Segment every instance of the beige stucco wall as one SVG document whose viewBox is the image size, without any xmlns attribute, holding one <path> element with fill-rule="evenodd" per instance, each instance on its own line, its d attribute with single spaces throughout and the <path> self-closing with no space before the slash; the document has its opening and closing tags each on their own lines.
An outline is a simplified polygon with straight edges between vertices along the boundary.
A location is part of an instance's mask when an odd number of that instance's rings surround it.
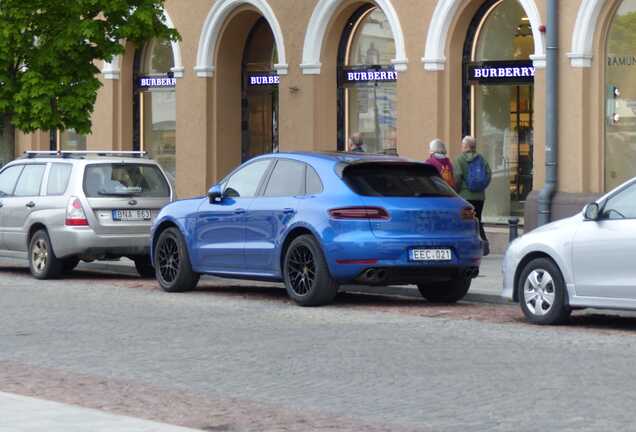
<svg viewBox="0 0 636 432">
<path fill-rule="evenodd" d="M 216 0 L 167 0 L 166 9 L 182 37 L 180 44 L 185 74 L 177 83 L 177 186 L 179 195 L 184 196 L 205 192 L 209 186 L 240 162 L 240 64 L 245 38 L 258 14 L 254 8 L 243 6 L 229 15 L 213 58 L 217 69 L 212 77 L 197 77 L 194 71 L 199 41 L 205 18 Z M 436 136 L 449 143 L 452 155 L 458 154 L 461 135 L 462 49 L 469 23 L 482 0 L 467 0 L 462 3 L 450 26 L 446 50 L 447 62 L 443 71 L 426 71 L 422 65 L 427 33 L 437 0 L 392 0 L 404 35 L 408 69 L 401 73 L 398 85 L 398 147 L 400 155 L 422 159 L 426 157 L 426 144 Z M 329 24 L 322 50 L 321 75 L 304 75 L 300 68 L 305 33 L 317 0 L 269 0 L 283 33 L 290 73 L 281 77 L 279 92 L 280 125 L 280 150 L 335 150 L 337 121 L 336 62 L 338 41 L 349 15 L 363 2 L 359 0 L 341 0 Z M 559 189 L 566 192 L 595 193 L 603 190 L 603 54 L 604 26 L 617 0 L 608 1 L 600 20 L 601 26 L 596 33 L 596 53 L 592 68 L 573 68 L 567 56 L 581 0 L 561 0 L 560 97 L 560 113 Z M 95 109 L 93 134 L 87 139 L 89 148 L 131 149 L 132 143 L 132 66 L 135 48 L 129 45 L 121 61 L 121 77 L 117 80 L 105 80 Z M 545 70 L 538 70 L 535 82 L 535 190 L 542 186 L 544 177 L 545 105 Z M 46 139 L 20 135 L 18 141 L 20 150 L 45 146 Z M 545 23 L 546 0 L 535 0 Z"/>
</svg>

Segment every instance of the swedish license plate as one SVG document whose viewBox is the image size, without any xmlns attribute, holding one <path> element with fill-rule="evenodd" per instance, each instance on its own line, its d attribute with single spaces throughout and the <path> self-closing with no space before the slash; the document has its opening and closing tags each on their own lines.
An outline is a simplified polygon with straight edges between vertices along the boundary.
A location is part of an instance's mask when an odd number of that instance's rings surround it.
<svg viewBox="0 0 636 432">
<path fill-rule="evenodd" d="M 418 261 L 422 262 L 433 261 L 452 261 L 452 253 L 450 249 L 411 249 L 409 253 L 411 261 Z"/>
<path fill-rule="evenodd" d="M 114 221 L 146 221 L 151 220 L 151 211 L 147 209 L 118 209 L 112 211 L 112 216 Z"/>
</svg>

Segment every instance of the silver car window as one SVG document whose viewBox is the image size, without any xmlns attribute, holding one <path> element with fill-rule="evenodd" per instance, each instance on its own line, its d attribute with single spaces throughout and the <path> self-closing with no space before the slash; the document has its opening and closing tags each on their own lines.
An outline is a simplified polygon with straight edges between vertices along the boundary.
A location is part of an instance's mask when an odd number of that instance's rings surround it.
<svg viewBox="0 0 636 432">
<path fill-rule="evenodd" d="M 14 165 L 7 168 L 0 173 L 0 197 L 5 196 L 12 196 L 18 178 L 19 177 L 24 165 Z"/>
<path fill-rule="evenodd" d="M 633 183 L 627 187 L 608 199 L 603 210 L 603 217 L 609 219 L 636 219 L 636 183 Z"/>
<path fill-rule="evenodd" d="M 18 197 L 24 197 L 39 196 L 46 165 L 42 164 L 33 164 L 31 165 L 25 165 L 16 186 L 14 195 Z"/>
<path fill-rule="evenodd" d="M 84 178 L 84 189 L 86 196 L 90 198 L 103 197 L 126 197 L 165 198 L 170 196 L 170 189 L 167 181 L 157 166 L 146 164 L 122 163 L 106 163 L 102 164 L 95 164 L 87 166 Z"/>
<path fill-rule="evenodd" d="M 50 169 L 48 179 L 47 191 L 47 195 L 63 195 L 66 191 L 72 170 L 72 165 L 68 164 L 53 163 Z"/>
</svg>

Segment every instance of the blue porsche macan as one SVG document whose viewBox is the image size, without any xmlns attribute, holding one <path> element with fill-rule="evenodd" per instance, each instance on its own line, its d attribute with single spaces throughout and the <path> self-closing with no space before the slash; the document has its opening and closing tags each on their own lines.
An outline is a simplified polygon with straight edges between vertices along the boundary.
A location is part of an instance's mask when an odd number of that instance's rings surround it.
<svg viewBox="0 0 636 432">
<path fill-rule="evenodd" d="M 159 283 L 166 292 L 182 292 L 194 289 L 202 273 L 223 277 L 284 282 L 289 296 L 301 306 L 326 305 L 333 300 L 342 284 L 378 285 L 401 284 L 416 284 L 424 297 L 433 302 L 455 302 L 463 298 L 479 271 L 482 247 L 473 208 L 453 191 L 438 175 L 434 167 L 396 157 L 345 153 L 280 153 L 257 157 L 242 165 L 209 190 L 208 196 L 173 202 L 160 212 L 152 228 L 152 257 Z"/>
</svg>

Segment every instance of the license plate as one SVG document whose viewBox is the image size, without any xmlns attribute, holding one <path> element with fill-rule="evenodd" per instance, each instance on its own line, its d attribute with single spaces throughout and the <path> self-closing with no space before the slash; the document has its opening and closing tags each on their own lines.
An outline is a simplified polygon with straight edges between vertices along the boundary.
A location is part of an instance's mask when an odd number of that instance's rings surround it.
<svg viewBox="0 0 636 432">
<path fill-rule="evenodd" d="M 112 210 L 112 216 L 114 221 L 146 221 L 151 220 L 151 211 L 147 209 L 123 209 L 119 210 Z"/>
<path fill-rule="evenodd" d="M 452 253 L 450 249 L 411 249 L 409 254 L 412 261 L 452 261 Z"/>
</svg>

